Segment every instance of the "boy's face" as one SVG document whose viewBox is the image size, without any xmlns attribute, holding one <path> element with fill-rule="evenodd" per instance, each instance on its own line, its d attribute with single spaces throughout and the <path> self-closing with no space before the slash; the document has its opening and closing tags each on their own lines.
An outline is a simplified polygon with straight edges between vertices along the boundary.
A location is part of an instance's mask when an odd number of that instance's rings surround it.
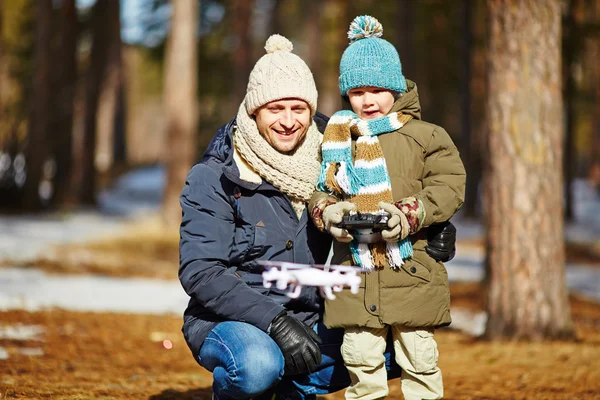
<svg viewBox="0 0 600 400">
<path fill-rule="evenodd" d="M 370 86 L 368 87 L 360 87 L 349 90 L 348 95 L 350 103 L 354 112 L 359 115 L 361 119 L 369 120 L 382 117 L 388 114 L 392 107 L 395 101 L 394 96 L 390 90 Z"/>
<path fill-rule="evenodd" d="M 311 123 L 311 110 L 309 106 L 305 101 L 297 99 L 285 99 L 265 104 L 254 113 L 258 129 L 260 133 L 272 147 L 281 153 L 286 154 L 294 150 L 303 140 Z"/>
</svg>

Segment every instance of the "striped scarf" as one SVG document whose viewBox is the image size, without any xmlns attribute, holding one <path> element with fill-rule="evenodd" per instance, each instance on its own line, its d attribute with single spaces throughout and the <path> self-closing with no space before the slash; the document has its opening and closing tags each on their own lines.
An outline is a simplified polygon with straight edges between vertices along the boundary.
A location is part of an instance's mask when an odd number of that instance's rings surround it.
<svg viewBox="0 0 600 400">
<path fill-rule="evenodd" d="M 351 111 L 344 110 L 336 113 L 330 119 L 324 134 L 322 146 L 322 166 L 317 189 L 342 196 L 357 205 L 357 211 L 363 213 L 384 213 L 378 206 L 379 202 L 393 203 L 391 184 L 382 148 L 377 135 L 395 131 L 411 120 L 412 116 L 397 112 L 372 120 L 363 120 Z M 372 244 L 358 243 L 355 239 L 350 245 L 355 263 L 369 271 L 389 265 L 394 269 L 399 268 L 413 254 L 412 243 L 408 237 L 396 243 L 382 242 Z M 357 137 L 355 155 L 355 160 L 352 159 L 351 136 Z"/>
</svg>

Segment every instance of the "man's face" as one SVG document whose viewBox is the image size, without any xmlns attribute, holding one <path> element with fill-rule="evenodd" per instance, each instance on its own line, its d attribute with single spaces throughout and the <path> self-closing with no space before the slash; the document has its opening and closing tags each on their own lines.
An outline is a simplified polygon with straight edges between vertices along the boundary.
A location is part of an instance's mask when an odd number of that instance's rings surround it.
<svg viewBox="0 0 600 400">
<path fill-rule="evenodd" d="M 349 90 L 348 95 L 350 103 L 354 112 L 359 115 L 361 119 L 369 120 L 382 117 L 388 114 L 392 107 L 395 101 L 394 96 L 390 90 L 370 86 L 368 87 L 360 87 Z"/>
<path fill-rule="evenodd" d="M 268 103 L 260 108 L 254 113 L 258 129 L 261 134 L 272 147 L 281 153 L 286 154 L 292 152 L 302 142 L 311 123 L 311 109 L 305 101 L 296 99 L 285 99 Z"/>
</svg>

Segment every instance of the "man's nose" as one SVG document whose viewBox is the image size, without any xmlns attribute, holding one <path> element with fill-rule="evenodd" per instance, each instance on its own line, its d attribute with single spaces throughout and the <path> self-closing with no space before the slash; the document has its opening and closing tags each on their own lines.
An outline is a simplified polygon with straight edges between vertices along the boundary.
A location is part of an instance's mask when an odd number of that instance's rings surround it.
<svg viewBox="0 0 600 400">
<path fill-rule="evenodd" d="M 280 125 L 281 123 L 282 127 L 290 129 L 293 128 L 293 127 L 295 123 L 293 115 L 291 110 L 285 110 L 282 115 L 280 121 Z"/>
</svg>

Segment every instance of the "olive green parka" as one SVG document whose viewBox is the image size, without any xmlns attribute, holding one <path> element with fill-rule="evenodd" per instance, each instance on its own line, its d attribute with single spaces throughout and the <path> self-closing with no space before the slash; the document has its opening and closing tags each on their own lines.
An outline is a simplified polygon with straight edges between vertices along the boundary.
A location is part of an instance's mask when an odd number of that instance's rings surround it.
<svg viewBox="0 0 600 400">
<path fill-rule="evenodd" d="M 365 327 L 380 328 L 387 324 L 414 328 L 432 328 L 449 325 L 451 321 L 450 310 L 450 296 L 447 272 L 443 264 L 432 259 L 424 250 L 429 225 L 450 219 L 463 204 L 466 175 L 458 150 L 445 130 L 438 126 L 420 120 L 420 107 L 416 85 L 408 80 L 408 89 L 395 103 L 390 113 L 400 111 L 414 118 L 398 130 L 377 136 L 382 146 L 391 182 L 394 203 L 411 196 L 421 200 L 425 213 L 421 230 L 410 237 L 413 244 L 414 256 L 405 262 L 399 270 L 393 270 L 389 267 L 362 274 L 362 283 L 358 294 L 352 294 L 348 289 L 336 294 L 336 300 L 326 300 L 324 322 L 327 327 Z M 349 245 L 334 241 L 332 264 L 349 265 L 353 263 Z M 309 205 L 311 211 L 316 202 L 329 195 L 322 192 L 315 192 Z M 354 154 L 355 141 L 353 137 L 352 148 Z"/>
</svg>

